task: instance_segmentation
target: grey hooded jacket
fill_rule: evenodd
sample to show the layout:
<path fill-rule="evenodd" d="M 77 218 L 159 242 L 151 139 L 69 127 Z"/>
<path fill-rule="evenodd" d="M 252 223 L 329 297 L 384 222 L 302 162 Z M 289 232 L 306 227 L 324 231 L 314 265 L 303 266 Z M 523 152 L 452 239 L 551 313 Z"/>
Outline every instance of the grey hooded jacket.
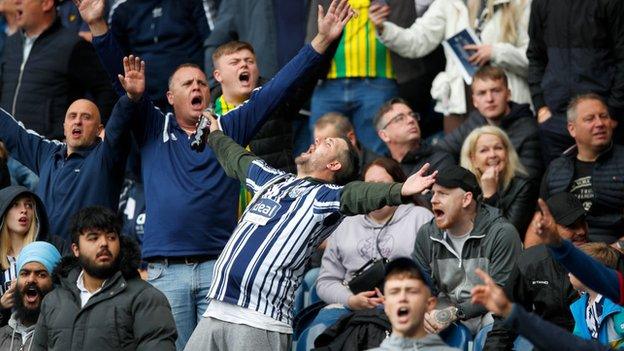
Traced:
<path fill-rule="evenodd" d="M 461 320 L 467 320 L 484 314 L 488 311 L 481 305 L 473 305 L 470 301 L 470 291 L 474 286 L 482 283 L 475 273 L 475 268 L 480 268 L 489 274 L 498 285 L 504 286 L 514 266 L 522 248 L 517 231 L 502 215 L 498 209 L 478 202 L 476 216 L 474 222 L 474 227 L 464 245 L 461 257 L 457 254 L 445 231 L 437 227 L 434 220 L 426 224 L 418 231 L 413 258 L 423 267 L 429 271 L 434 286 L 438 291 L 438 297 L 445 297 L 454 305 L 459 308 L 458 315 Z"/>
<path fill-rule="evenodd" d="M 32 345 L 34 329 L 35 329 L 36 325 L 28 326 L 30 327 L 23 326 L 15 317 L 15 313 L 13 313 L 10 318 L 7 325 L 6 325 L 0 329 L 0 350 L 7 351 L 29 351 Z"/>
<path fill-rule="evenodd" d="M 378 348 L 372 349 L 369 351 L 391 351 L 412 350 L 417 351 L 459 351 L 459 349 L 448 346 L 437 334 L 429 334 L 423 338 L 417 339 L 410 339 L 392 335 L 384 340 Z"/>

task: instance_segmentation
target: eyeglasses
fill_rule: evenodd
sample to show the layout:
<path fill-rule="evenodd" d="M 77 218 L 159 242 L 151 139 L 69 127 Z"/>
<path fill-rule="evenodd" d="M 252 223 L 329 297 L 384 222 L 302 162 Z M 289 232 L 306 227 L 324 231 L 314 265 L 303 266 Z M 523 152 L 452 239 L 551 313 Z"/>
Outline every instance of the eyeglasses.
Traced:
<path fill-rule="evenodd" d="M 407 113 L 401 113 L 393 117 L 381 128 L 382 130 L 387 128 L 390 124 L 395 123 L 402 123 L 406 121 L 408 117 L 413 119 L 416 121 L 420 121 L 420 117 L 418 113 L 411 111 Z"/>

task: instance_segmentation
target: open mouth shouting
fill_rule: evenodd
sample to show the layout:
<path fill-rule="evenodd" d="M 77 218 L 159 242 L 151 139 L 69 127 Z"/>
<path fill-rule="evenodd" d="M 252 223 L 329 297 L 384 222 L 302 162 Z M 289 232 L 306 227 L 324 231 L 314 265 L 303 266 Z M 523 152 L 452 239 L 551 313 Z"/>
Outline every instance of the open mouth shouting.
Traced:
<path fill-rule="evenodd" d="M 410 311 L 409 307 L 405 306 L 401 307 L 399 307 L 396 312 L 397 317 L 397 322 L 400 324 L 404 324 L 409 323 L 411 319 L 410 316 Z"/>
<path fill-rule="evenodd" d="M 204 100 L 202 95 L 198 94 L 196 94 L 192 96 L 191 101 L 191 105 L 194 111 L 195 110 L 203 110 L 204 106 L 203 104 Z"/>
<path fill-rule="evenodd" d="M 71 132 L 71 135 L 73 139 L 79 139 L 82 135 L 82 129 L 78 127 L 74 127 Z"/>
<path fill-rule="evenodd" d="M 238 78 L 241 85 L 241 86 L 246 88 L 251 87 L 251 75 L 249 71 L 244 71 L 240 73 Z"/>
<path fill-rule="evenodd" d="M 31 305 L 36 304 L 40 297 L 40 293 L 38 288 L 34 284 L 27 287 L 24 294 L 24 299 L 27 304 Z"/>

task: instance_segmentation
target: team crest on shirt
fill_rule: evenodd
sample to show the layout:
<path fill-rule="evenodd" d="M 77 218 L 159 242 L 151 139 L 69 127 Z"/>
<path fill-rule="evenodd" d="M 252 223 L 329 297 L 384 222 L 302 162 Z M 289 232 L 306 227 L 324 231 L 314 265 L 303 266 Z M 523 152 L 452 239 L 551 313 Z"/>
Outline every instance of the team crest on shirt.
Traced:
<path fill-rule="evenodd" d="M 261 198 L 251 205 L 244 217 L 244 220 L 259 225 L 263 226 L 267 224 L 269 220 L 274 217 L 281 207 L 281 205 L 275 201 L 267 198 Z"/>
<path fill-rule="evenodd" d="M 303 187 L 294 187 L 289 191 L 288 196 L 294 199 L 295 198 L 297 198 L 301 196 L 308 191 L 308 189 Z"/>

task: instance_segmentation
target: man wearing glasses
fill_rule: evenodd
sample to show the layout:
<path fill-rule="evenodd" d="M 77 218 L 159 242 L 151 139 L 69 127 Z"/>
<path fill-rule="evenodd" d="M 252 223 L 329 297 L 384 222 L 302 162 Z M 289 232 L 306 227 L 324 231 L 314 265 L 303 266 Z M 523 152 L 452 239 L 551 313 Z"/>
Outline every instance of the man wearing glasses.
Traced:
<path fill-rule="evenodd" d="M 389 151 L 389 156 L 399 162 L 407 175 L 411 175 L 420 169 L 425 163 L 429 163 L 432 171 L 442 169 L 455 163 L 452 157 L 446 153 L 436 152 L 429 146 L 422 143 L 420 128 L 418 122 L 420 118 L 418 114 L 413 111 L 403 99 L 399 98 L 393 98 L 381 106 L 374 120 L 374 124 L 379 137 L 386 145 Z"/>

